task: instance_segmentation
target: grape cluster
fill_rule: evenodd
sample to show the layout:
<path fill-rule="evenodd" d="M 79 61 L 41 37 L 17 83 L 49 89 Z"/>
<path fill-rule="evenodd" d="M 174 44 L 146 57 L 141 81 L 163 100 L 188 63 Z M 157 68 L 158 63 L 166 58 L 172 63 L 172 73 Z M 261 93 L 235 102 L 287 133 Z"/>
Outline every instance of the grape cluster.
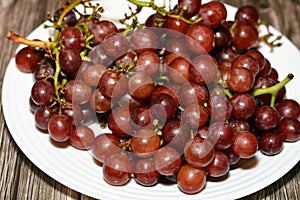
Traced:
<path fill-rule="evenodd" d="M 132 178 L 142 186 L 151 186 L 163 179 L 176 183 L 181 191 L 188 194 L 196 194 L 204 188 L 208 176 L 213 177 L 221 177 L 228 173 L 231 165 L 238 163 L 240 159 L 250 159 L 259 150 L 266 155 L 275 155 L 281 152 L 284 142 L 295 142 L 300 139 L 299 103 L 294 100 L 285 98 L 285 86 L 293 77 L 292 73 L 280 82 L 276 70 L 258 49 L 261 39 L 257 30 L 261 23 L 257 10 L 252 6 L 242 6 L 237 10 L 234 21 L 227 21 L 227 10 L 223 3 L 215 1 L 204 3 L 199 0 L 179 0 L 174 8 L 159 7 L 152 1 L 127 0 L 137 6 L 137 11 L 131 9 L 131 13 L 121 20 L 125 28 L 118 28 L 114 22 L 101 19 L 103 7 L 77 0 L 56 11 L 51 20 L 56 31 L 51 41 L 29 40 L 10 31 L 7 38 L 27 45 L 16 54 L 16 65 L 20 71 L 33 74 L 34 82 L 31 92 L 30 105 L 35 118 L 35 126 L 42 131 L 48 132 L 52 140 L 59 142 L 68 142 L 77 149 L 90 150 L 94 158 L 103 164 L 103 176 L 106 182 L 112 185 L 124 185 Z M 150 7 L 155 11 L 142 25 L 136 18 L 144 7 Z M 109 128 L 109 132 L 98 134 L 88 127 L 97 120 Z M 92 10 L 92 14 L 75 14 L 75 6 L 82 3 L 87 8 Z M 280 45 L 270 41 L 268 45 L 274 47 Z M 92 118 L 94 112 L 98 119 Z"/>

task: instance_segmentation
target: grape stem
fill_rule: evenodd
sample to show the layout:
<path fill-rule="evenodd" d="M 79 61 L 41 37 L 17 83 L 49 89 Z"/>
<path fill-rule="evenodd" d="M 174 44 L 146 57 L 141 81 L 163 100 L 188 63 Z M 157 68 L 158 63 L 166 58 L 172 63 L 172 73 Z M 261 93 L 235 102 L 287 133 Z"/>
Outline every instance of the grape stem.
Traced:
<path fill-rule="evenodd" d="M 179 14 L 173 14 L 167 11 L 164 7 L 160 7 L 155 4 L 154 0 L 150 0 L 149 2 L 136 0 L 126 0 L 140 8 L 143 7 L 150 7 L 155 11 L 161 15 L 165 17 L 166 16 L 177 19 L 179 19 L 189 24 L 194 24 L 204 20 L 200 17 L 194 20 L 190 20 L 183 17 L 183 14 L 186 9 L 186 7 L 183 8 Z"/>
<path fill-rule="evenodd" d="M 230 100 L 233 96 L 229 89 L 225 89 L 224 91 L 226 95 Z"/>
<path fill-rule="evenodd" d="M 60 71 L 61 71 L 61 67 L 59 61 L 59 54 L 58 52 L 54 52 L 56 55 L 55 63 L 56 67 L 55 73 L 53 77 L 54 84 L 56 97 L 58 102 L 59 102 L 60 106 L 59 108 L 60 108 L 59 112 L 61 112 L 61 105 L 62 103 L 60 98 L 59 89 L 61 88 L 58 83 L 58 79 Z M 58 51 L 57 48 L 56 51 Z"/>
<path fill-rule="evenodd" d="M 256 89 L 252 92 L 252 96 L 254 97 L 259 96 L 265 94 L 270 94 L 271 96 L 271 101 L 270 106 L 273 107 L 275 106 L 275 102 L 277 94 L 279 91 L 281 89 L 289 82 L 294 78 L 294 75 L 292 74 L 288 74 L 285 79 L 275 85 L 271 87 L 265 88 L 260 88 Z"/>
<path fill-rule="evenodd" d="M 57 43 L 51 42 L 41 41 L 35 40 L 31 40 L 23 37 L 17 34 L 12 31 L 9 31 L 6 36 L 8 39 L 18 43 L 27 45 L 33 47 L 38 47 L 44 49 L 48 49 L 52 47 L 52 46 L 56 44 Z"/>

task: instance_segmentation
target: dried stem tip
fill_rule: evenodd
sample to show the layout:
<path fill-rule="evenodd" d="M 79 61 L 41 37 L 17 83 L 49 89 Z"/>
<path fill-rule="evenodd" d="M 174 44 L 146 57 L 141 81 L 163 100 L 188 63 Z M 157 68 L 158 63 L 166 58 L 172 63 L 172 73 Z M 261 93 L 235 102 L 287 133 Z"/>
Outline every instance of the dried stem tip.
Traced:
<path fill-rule="evenodd" d="M 52 42 L 48 42 L 36 40 L 30 40 L 19 35 L 11 31 L 9 32 L 8 32 L 6 36 L 8 39 L 18 43 L 27 45 L 33 47 L 38 47 L 44 49 L 49 49 L 52 44 Z"/>

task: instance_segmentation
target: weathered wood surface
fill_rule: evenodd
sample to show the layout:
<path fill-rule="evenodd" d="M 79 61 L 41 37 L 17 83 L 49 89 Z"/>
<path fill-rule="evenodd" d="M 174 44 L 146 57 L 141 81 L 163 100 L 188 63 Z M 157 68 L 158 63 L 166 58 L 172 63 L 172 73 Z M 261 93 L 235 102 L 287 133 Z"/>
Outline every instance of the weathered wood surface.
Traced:
<path fill-rule="evenodd" d="M 37 168 L 22 152 L 15 143 L 9 132 L 4 120 L 1 106 L 0 125 L 0 199 L 43 199 L 47 200 L 70 199 L 86 200 L 91 198 L 81 194 L 68 188 L 54 180 Z M 47 11 L 53 12 L 57 6 L 56 1 L 46 0 L 0 0 L 0 74 L 0 88 L 2 88 L 3 78 L 8 62 L 13 55 L 18 45 L 5 39 L 5 36 L 8 31 L 13 30 L 22 35 L 28 35 L 33 29 L 47 19 L 46 15 Z M 300 47 L 300 0 L 225 0 L 226 3 L 236 6 L 251 4 L 258 8 L 262 18 L 279 30 L 294 42 L 299 49 Z M 289 200 L 300 199 L 300 163 L 299 163 L 283 177 L 269 186 L 255 193 L 243 198 L 244 199 L 284 199 Z M 19 122 L 15 122 L 17 126 Z M 1 99 L 0 104 L 2 105 Z"/>

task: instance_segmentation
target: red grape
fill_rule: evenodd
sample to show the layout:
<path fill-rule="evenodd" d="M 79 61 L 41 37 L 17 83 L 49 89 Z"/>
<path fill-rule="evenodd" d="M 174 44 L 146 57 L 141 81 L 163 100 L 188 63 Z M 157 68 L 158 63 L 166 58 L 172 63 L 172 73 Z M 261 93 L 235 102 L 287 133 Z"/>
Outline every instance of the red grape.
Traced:
<path fill-rule="evenodd" d="M 105 133 L 101 134 L 96 137 L 92 146 L 92 153 L 94 158 L 103 163 L 104 163 L 107 158 L 111 155 L 119 153 L 121 150 L 119 146 L 120 140 L 119 142 L 119 138 L 116 135 L 108 133 Z"/>
<path fill-rule="evenodd" d="M 131 140 L 131 144 L 132 152 L 136 154 L 137 156 L 142 157 L 149 157 L 155 152 L 159 149 L 160 145 L 160 139 L 158 135 L 153 130 L 144 128 L 137 131 L 133 136 Z"/>
<path fill-rule="evenodd" d="M 140 184 L 144 186 L 151 186 L 157 183 L 160 176 L 160 174 L 155 170 L 154 163 L 152 158 L 147 158 L 145 159 L 141 159 L 136 161 L 133 168 L 133 172 L 135 181 Z"/>
<path fill-rule="evenodd" d="M 253 157 L 257 151 L 258 149 L 258 141 L 254 134 L 250 133 L 252 132 L 245 131 L 241 131 L 235 135 L 234 140 L 232 146 L 232 148 L 235 154 L 240 157 L 243 158 L 247 159 Z"/>
<path fill-rule="evenodd" d="M 187 162 L 188 163 L 194 167 L 199 168 L 204 167 L 211 163 L 214 159 L 215 153 L 214 147 L 208 139 L 200 138 L 201 137 L 196 137 L 194 138 L 189 140 L 186 144 L 184 148 L 184 157 Z"/>
<path fill-rule="evenodd" d="M 130 181 L 132 170 L 132 166 L 131 162 L 125 154 L 118 153 L 112 155 L 108 157 L 104 163 L 103 168 L 103 177 L 106 182 L 112 185 L 124 185 Z"/>
<path fill-rule="evenodd" d="M 48 131 L 50 136 L 54 141 L 61 142 L 67 141 L 71 132 L 72 128 L 72 121 L 71 117 L 64 115 L 55 114 L 51 116 L 48 123 Z"/>
<path fill-rule="evenodd" d="M 185 193 L 190 194 L 194 194 L 199 192 L 205 187 L 206 183 L 206 171 L 202 168 L 196 168 L 188 164 L 186 164 L 182 166 L 177 175 L 177 183 L 180 190 Z"/>
<path fill-rule="evenodd" d="M 95 138 L 95 136 L 93 130 L 86 126 L 81 126 L 83 125 L 77 127 L 73 127 L 69 136 L 70 144 L 74 147 L 78 149 L 85 150 L 89 150 L 92 146 L 94 142 Z"/>
<path fill-rule="evenodd" d="M 33 48 L 28 46 L 29 47 L 25 47 L 18 51 L 16 55 L 16 65 L 18 69 L 22 72 L 26 73 L 30 73 L 34 72 L 37 66 L 38 62 L 42 61 L 41 60 L 41 54 Z"/>

